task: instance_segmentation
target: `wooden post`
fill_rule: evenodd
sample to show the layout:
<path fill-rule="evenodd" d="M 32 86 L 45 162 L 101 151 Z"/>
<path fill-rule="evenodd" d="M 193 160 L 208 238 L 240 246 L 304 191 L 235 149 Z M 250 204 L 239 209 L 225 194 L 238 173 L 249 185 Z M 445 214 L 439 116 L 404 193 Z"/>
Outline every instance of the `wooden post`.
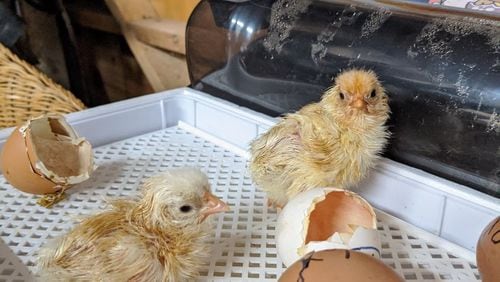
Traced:
<path fill-rule="evenodd" d="M 170 89 L 189 85 L 189 79 L 185 57 L 185 22 L 173 20 L 162 19 L 150 0 L 105 0 L 106 3 L 113 15 L 118 21 L 129 46 L 150 83 L 155 91 Z"/>

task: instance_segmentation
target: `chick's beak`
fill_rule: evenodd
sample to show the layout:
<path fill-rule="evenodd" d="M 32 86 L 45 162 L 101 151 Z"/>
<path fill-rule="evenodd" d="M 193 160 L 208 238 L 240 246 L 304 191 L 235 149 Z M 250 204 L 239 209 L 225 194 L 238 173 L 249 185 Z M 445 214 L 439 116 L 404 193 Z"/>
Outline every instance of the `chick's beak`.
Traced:
<path fill-rule="evenodd" d="M 359 98 L 356 99 L 350 103 L 350 106 L 356 109 L 361 110 L 366 110 L 367 106 L 367 104 L 363 99 Z"/>
<path fill-rule="evenodd" d="M 205 200 L 203 209 L 201 211 L 202 216 L 202 220 L 203 220 L 210 215 L 213 214 L 221 212 L 229 211 L 230 210 L 228 205 L 217 197 L 209 192 L 206 192 L 204 196 L 204 200 Z"/>

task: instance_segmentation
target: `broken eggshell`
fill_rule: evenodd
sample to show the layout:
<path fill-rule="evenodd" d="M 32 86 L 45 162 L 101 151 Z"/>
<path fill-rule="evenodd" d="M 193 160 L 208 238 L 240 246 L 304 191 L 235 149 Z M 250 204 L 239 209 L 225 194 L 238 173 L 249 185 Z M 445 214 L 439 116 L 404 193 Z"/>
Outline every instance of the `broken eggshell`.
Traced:
<path fill-rule="evenodd" d="M 67 122 L 62 115 L 54 114 L 48 114 L 30 120 L 15 129 L 11 134 L 4 145 L 0 159 L 1 168 L 5 178 L 10 184 L 21 191 L 33 194 L 48 194 L 57 192 L 62 189 L 87 180 L 94 169 L 93 154 L 91 144 L 83 138 L 78 137 L 75 131 Z"/>
<path fill-rule="evenodd" d="M 350 249 L 366 253 L 376 258 L 380 258 L 380 241 L 379 234 L 376 228 L 376 216 L 373 209 L 368 202 L 355 193 L 346 190 L 334 188 L 316 188 L 299 194 L 288 202 L 278 217 L 277 228 L 277 246 L 279 255 L 282 261 L 287 267 L 309 252 L 331 249 Z"/>

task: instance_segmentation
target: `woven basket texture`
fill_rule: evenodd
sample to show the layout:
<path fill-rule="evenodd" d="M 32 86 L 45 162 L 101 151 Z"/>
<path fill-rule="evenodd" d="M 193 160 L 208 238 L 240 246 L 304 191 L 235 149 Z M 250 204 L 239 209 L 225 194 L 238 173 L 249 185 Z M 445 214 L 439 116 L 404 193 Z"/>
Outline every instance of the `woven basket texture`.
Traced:
<path fill-rule="evenodd" d="M 64 114 L 79 111 L 86 108 L 84 104 L 70 92 L 52 80 L 33 66 L 24 61 L 14 54 L 6 47 L 0 44 L 0 128 L 15 126 L 19 125 L 31 118 L 39 116 L 48 113 L 57 113 Z"/>

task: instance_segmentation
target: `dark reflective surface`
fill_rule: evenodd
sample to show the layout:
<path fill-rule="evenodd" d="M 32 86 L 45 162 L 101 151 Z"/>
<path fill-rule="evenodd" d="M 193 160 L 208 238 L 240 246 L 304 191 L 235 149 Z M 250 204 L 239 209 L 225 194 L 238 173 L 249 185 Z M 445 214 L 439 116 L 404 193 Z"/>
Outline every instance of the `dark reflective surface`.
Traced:
<path fill-rule="evenodd" d="M 392 112 L 390 127 L 393 136 L 385 156 L 499 197 L 500 195 L 500 53 L 500 19 L 494 16 L 461 11 L 445 10 L 429 6 L 406 6 L 356 3 L 351 5 L 340 1 L 246 1 L 238 3 L 226 1 L 203 1 L 191 16 L 187 31 L 187 58 L 193 87 L 259 111 L 275 116 L 298 109 L 304 105 L 318 99 L 339 71 L 351 67 L 369 68 L 376 71 L 390 95 Z"/>

